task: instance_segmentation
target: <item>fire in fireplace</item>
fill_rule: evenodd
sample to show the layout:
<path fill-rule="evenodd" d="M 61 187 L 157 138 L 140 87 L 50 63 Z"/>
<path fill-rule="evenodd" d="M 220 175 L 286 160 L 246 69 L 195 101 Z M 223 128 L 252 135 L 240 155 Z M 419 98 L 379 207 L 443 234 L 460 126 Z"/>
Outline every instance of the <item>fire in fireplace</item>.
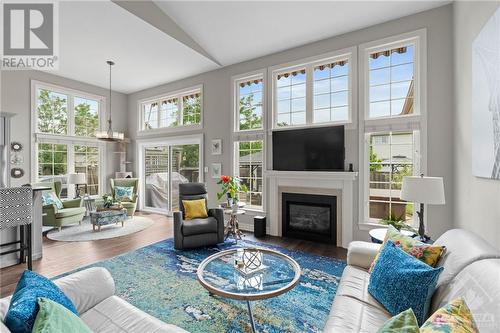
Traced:
<path fill-rule="evenodd" d="M 282 236 L 289 237 L 331 243 L 336 244 L 336 221 L 337 217 L 336 208 L 336 196 L 321 195 L 297 193 L 282 193 Z"/>

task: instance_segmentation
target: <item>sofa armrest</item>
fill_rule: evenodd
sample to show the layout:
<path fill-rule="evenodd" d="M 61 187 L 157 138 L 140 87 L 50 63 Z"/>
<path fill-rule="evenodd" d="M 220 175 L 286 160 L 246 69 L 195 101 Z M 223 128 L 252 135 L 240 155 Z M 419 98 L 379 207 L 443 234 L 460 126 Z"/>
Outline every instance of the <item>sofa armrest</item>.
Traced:
<path fill-rule="evenodd" d="M 177 211 L 173 213 L 174 221 L 174 247 L 177 249 L 183 249 L 183 237 L 182 230 L 183 218 L 183 214 L 181 211 Z"/>
<path fill-rule="evenodd" d="M 65 208 L 72 208 L 81 207 L 82 205 L 82 198 L 77 198 L 75 199 L 71 199 L 62 201 L 64 209 Z"/>
<path fill-rule="evenodd" d="M 115 294 L 115 283 L 110 273 L 107 269 L 100 267 L 93 267 L 69 275 L 56 280 L 54 282 L 74 304 L 79 314 L 82 314 L 95 306 L 99 303 Z"/>
<path fill-rule="evenodd" d="M 347 256 L 347 264 L 360 267 L 368 270 L 370 266 L 378 253 L 380 249 L 381 244 L 378 244 L 361 241 L 354 241 L 349 244 Z"/>
<path fill-rule="evenodd" d="M 58 211 L 57 206 L 54 204 L 50 204 L 46 205 L 43 205 L 42 210 L 43 214 L 47 214 L 43 217 L 46 218 L 47 220 L 54 221 L 56 220 L 55 216 Z"/>
<path fill-rule="evenodd" d="M 208 216 L 214 217 L 217 221 L 217 225 L 218 241 L 223 243 L 224 239 L 224 212 L 222 208 L 213 208 L 208 210 Z"/>

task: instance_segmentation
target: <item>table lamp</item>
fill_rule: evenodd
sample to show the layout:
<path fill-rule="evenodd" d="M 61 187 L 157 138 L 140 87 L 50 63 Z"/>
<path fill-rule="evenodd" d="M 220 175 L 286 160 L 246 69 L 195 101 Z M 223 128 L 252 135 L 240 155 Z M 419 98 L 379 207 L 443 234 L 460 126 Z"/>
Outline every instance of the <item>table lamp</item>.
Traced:
<path fill-rule="evenodd" d="M 68 184 L 72 184 L 76 185 L 76 194 L 75 198 L 79 198 L 80 196 L 79 189 L 79 185 L 87 185 L 86 174 L 84 173 L 72 173 L 68 174 Z"/>
<path fill-rule="evenodd" d="M 403 177 L 403 180 L 401 194 L 401 199 L 411 202 L 420 203 L 420 211 L 417 212 L 419 219 L 419 226 L 418 233 L 421 241 L 426 241 L 430 238 L 425 235 L 424 216 L 424 204 L 440 205 L 445 204 L 444 186 L 442 177 L 427 177 L 423 175 L 417 176 L 409 176 Z"/>

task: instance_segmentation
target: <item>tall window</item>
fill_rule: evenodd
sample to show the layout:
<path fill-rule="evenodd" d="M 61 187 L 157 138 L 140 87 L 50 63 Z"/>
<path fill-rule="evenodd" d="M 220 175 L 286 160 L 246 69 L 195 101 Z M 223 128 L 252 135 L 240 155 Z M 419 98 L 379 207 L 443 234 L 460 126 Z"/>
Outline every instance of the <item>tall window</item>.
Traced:
<path fill-rule="evenodd" d="M 38 181 L 47 182 L 60 181 L 63 185 L 61 195 L 63 198 L 67 197 L 67 190 L 66 179 L 68 171 L 68 146 L 65 144 L 39 143 L 38 146 Z"/>
<path fill-rule="evenodd" d="M 414 46 L 411 44 L 404 46 L 371 53 L 369 56 L 369 118 L 401 116 L 414 113 L 413 101 L 414 91 Z"/>
<path fill-rule="evenodd" d="M 368 43 L 360 46 L 361 61 L 364 72 L 361 76 L 365 78 L 361 83 L 364 88 L 360 92 L 360 105 L 364 105 L 364 111 L 359 115 L 365 118 L 360 122 L 361 130 L 365 133 L 361 144 L 365 146 L 360 157 L 361 170 L 360 175 L 360 201 L 364 203 L 360 208 L 364 223 L 377 223 L 387 221 L 404 221 L 410 224 L 415 224 L 415 206 L 401 199 L 401 186 L 403 177 L 425 173 L 426 128 L 424 99 L 420 92 L 425 91 L 425 30 L 418 31 Z"/>
<path fill-rule="evenodd" d="M 236 130 L 242 131 L 263 129 L 263 77 L 261 75 L 251 78 L 247 78 L 236 82 L 237 95 L 236 98 L 238 102 L 236 112 L 237 126 Z"/>
<path fill-rule="evenodd" d="M 292 125 L 301 125 L 306 124 L 306 72 L 305 67 L 294 71 L 281 73 L 276 76 L 277 98 L 277 112 L 276 127 L 284 127 Z"/>
<path fill-rule="evenodd" d="M 315 66 L 314 71 L 314 86 L 313 90 L 314 96 L 314 123 L 319 123 L 341 121 L 347 121 L 349 118 L 349 112 L 348 108 L 349 104 L 349 65 L 346 59 L 341 61 Z"/>
<path fill-rule="evenodd" d="M 202 93 L 201 88 L 184 90 L 170 95 L 160 97 L 147 101 L 142 102 L 140 106 L 141 122 L 141 131 L 145 131 L 157 129 L 161 129 L 174 128 L 184 126 L 196 126 L 201 125 L 202 119 Z"/>
<path fill-rule="evenodd" d="M 98 147 L 89 146 L 83 145 L 74 145 L 74 171 L 77 173 L 82 173 L 86 174 L 87 186 L 87 194 L 92 195 L 99 195 L 99 151 Z"/>
<path fill-rule="evenodd" d="M 104 98 L 64 88 L 36 82 L 33 86 L 35 97 L 34 106 L 35 121 L 33 129 L 37 143 L 33 148 L 37 181 L 51 181 L 60 180 L 63 185 L 62 197 L 75 195 L 75 187 L 67 185 L 67 173 L 85 173 L 87 177 L 87 194 L 92 195 L 98 195 L 101 174 L 99 166 L 101 149 L 95 135 L 96 131 L 100 129 L 101 109 Z"/>
<path fill-rule="evenodd" d="M 249 191 L 246 193 L 240 193 L 239 196 L 240 200 L 246 203 L 251 208 L 262 209 L 263 177 L 263 141 L 258 140 L 256 141 L 241 141 L 236 143 L 237 157 L 237 164 L 236 176 L 240 177 L 242 183 L 246 185 Z"/>
<path fill-rule="evenodd" d="M 400 198 L 401 194 L 401 186 L 403 177 L 413 175 L 414 167 L 414 157 L 416 149 L 415 145 L 413 132 L 388 132 L 380 133 L 368 134 L 369 156 L 369 218 L 374 221 L 387 219 L 409 221 L 411 222 L 413 218 L 413 204 L 406 202 Z"/>
<path fill-rule="evenodd" d="M 328 124 L 347 124 L 353 121 L 352 100 L 352 86 L 353 70 L 356 54 L 355 48 L 348 49 L 302 61 L 298 64 L 282 68 L 278 66 L 271 69 L 273 74 L 273 128 L 280 128 L 292 126 L 310 126 Z"/>

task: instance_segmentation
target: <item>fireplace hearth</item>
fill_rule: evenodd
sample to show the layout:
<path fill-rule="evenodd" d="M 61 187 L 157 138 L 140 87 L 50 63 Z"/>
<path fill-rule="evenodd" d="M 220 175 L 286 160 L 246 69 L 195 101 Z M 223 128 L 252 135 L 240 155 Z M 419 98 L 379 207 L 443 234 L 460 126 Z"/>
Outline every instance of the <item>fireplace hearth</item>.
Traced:
<path fill-rule="evenodd" d="M 282 236 L 336 244 L 336 227 L 337 219 L 336 204 L 337 196 L 322 195 L 299 193 L 282 193 Z"/>

